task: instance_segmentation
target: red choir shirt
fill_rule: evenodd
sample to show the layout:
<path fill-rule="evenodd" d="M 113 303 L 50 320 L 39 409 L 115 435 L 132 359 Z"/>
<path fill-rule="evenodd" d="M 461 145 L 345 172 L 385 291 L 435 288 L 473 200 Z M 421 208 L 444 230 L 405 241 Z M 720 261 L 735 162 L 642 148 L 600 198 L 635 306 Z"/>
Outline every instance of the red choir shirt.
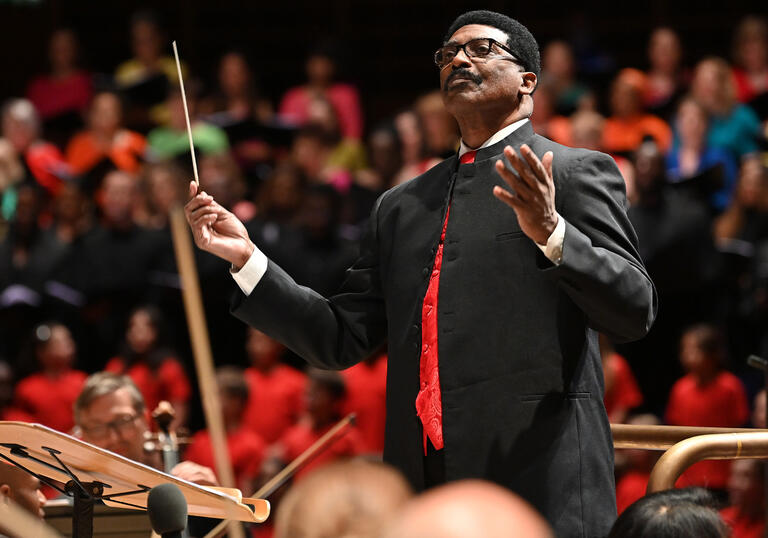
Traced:
<path fill-rule="evenodd" d="M 764 92 L 768 91 L 768 72 L 766 72 L 764 78 L 763 76 L 762 88 L 756 87 L 747 72 L 740 68 L 733 68 L 732 72 L 734 81 L 736 86 L 738 100 L 743 103 L 747 103 Z"/>
<path fill-rule="evenodd" d="M 104 370 L 118 374 L 126 374 L 131 378 L 143 395 L 148 412 L 152 412 L 161 400 L 172 402 L 188 402 L 191 395 L 191 388 L 189 380 L 182 366 L 178 360 L 172 357 L 166 357 L 155 372 L 144 362 L 136 362 L 126 370 L 124 360 L 119 357 L 114 357 L 107 364 Z"/>
<path fill-rule="evenodd" d="M 324 96 L 332 105 L 336 114 L 342 136 L 346 138 L 361 139 L 363 128 L 362 111 L 358 91 L 353 85 L 337 83 L 330 86 L 325 92 Z M 278 114 L 291 123 L 303 124 L 307 121 L 312 95 L 305 86 L 290 88 L 281 100 Z"/>
<path fill-rule="evenodd" d="M 245 370 L 245 375 L 249 388 L 249 399 L 243 419 L 243 424 L 257 433 L 268 443 L 272 443 L 278 440 L 286 430 L 297 422 L 304 411 L 305 405 L 304 397 L 306 385 L 306 376 L 292 367 L 280 364 L 266 374 L 252 367 Z"/>
<path fill-rule="evenodd" d="M 346 415 L 351 412 L 356 413 L 356 426 L 360 434 L 362 451 L 369 453 L 382 453 L 384 446 L 384 434 L 386 411 L 386 383 L 387 361 L 386 355 L 382 355 L 372 364 L 362 362 L 348 369 L 341 372 L 347 386 L 347 396 L 344 407 Z"/>
<path fill-rule="evenodd" d="M 678 380 L 672 388 L 666 411 L 666 423 L 673 425 L 721 427 L 739 427 L 748 421 L 749 408 L 744 387 L 740 380 L 731 373 L 723 371 L 717 374 L 714 380 L 704 386 L 699 386 L 695 378 L 689 374 Z M 693 465 L 678 479 L 678 487 L 701 486 L 718 489 L 726 488 L 730 466 L 728 461 L 705 460 Z"/>
<path fill-rule="evenodd" d="M 16 387 L 14 406 L 20 411 L 29 415 L 33 421 L 63 432 L 68 432 L 74 427 L 73 410 L 73 405 L 81 391 L 87 376 L 84 372 L 71 369 L 54 379 L 43 373 L 34 374 L 21 380 Z"/>
<path fill-rule="evenodd" d="M 87 72 L 79 71 L 67 77 L 63 78 L 48 76 L 41 76 L 34 79 L 30 84 L 27 90 L 27 97 L 34 105 L 40 116 L 44 119 L 57 116 L 67 112 L 80 112 L 87 108 L 93 93 L 91 77 Z"/>
<path fill-rule="evenodd" d="M 628 363 L 622 356 L 616 353 L 612 353 L 608 359 L 605 365 L 606 392 L 604 396 L 604 402 L 607 413 L 609 417 L 618 408 L 630 410 L 636 407 L 642 403 L 643 397 Z"/>
<path fill-rule="evenodd" d="M 33 422 L 35 421 L 32 415 L 23 411 L 12 406 L 10 406 L 0 411 L 0 420 L 5 421 Z"/>
<path fill-rule="evenodd" d="M 266 445 L 260 436 L 245 428 L 241 427 L 236 430 L 227 433 L 227 442 L 229 455 L 237 484 L 242 484 L 245 480 L 257 477 L 259 473 L 264 460 Z M 191 444 L 187 447 L 185 455 L 187 460 L 215 469 L 215 465 L 210 434 L 206 429 L 198 432 L 193 436 Z"/>
<path fill-rule="evenodd" d="M 617 513 L 620 514 L 628 507 L 636 501 L 645 496 L 650 474 L 642 471 L 630 470 L 621 477 L 617 483 L 616 488 Z"/>
<path fill-rule="evenodd" d="M 740 513 L 737 507 L 732 506 L 724 508 L 720 511 L 720 515 L 725 522 L 732 530 L 731 538 L 762 538 L 764 535 L 765 524 L 764 519 L 753 520 Z"/>
<path fill-rule="evenodd" d="M 352 427 L 346 430 L 345 434 L 330 445 L 295 475 L 296 480 L 300 479 L 312 470 L 339 459 L 350 458 L 360 454 L 362 441 L 356 428 Z M 309 421 L 305 420 L 288 429 L 279 441 L 284 451 L 282 456 L 289 463 L 295 459 L 332 428 L 334 424 L 320 429 L 313 428 Z"/>

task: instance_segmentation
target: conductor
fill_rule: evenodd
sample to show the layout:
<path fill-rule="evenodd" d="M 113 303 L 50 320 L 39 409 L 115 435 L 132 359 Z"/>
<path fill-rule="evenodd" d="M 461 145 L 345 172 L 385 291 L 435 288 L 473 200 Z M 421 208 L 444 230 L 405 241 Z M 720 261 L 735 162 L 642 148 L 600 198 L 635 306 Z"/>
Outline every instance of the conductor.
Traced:
<path fill-rule="evenodd" d="M 231 262 L 233 275 L 242 291 L 234 298 L 233 315 L 279 340 L 316 367 L 342 369 L 361 361 L 387 339 L 389 349 L 385 460 L 399 467 L 417 490 L 461 478 L 485 478 L 512 489 L 533 504 L 553 526 L 557 536 L 606 536 L 615 517 L 612 439 L 603 403 L 603 384 L 597 330 L 620 342 L 641 338 L 649 329 L 656 314 L 656 293 L 637 252 L 637 238 L 627 218 L 624 182 L 613 160 L 603 153 L 562 146 L 534 133 L 530 121 L 540 64 L 537 42 L 522 24 L 502 14 L 473 10 L 456 18 L 435 54 L 444 104 L 459 124 L 462 141 L 457 153 L 420 176 L 385 192 L 376 203 L 357 259 L 338 293 L 327 298 L 301 286 L 255 247 L 241 222 L 192 183 L 185 213 L 198 246 Z"/>

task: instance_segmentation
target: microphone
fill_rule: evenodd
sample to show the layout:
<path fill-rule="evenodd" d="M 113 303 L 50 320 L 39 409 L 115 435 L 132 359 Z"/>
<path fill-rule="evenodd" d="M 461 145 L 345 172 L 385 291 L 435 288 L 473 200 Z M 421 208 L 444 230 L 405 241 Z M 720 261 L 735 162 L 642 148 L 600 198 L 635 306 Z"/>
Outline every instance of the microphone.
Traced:
<path fill-rule="evenodd" d="M 154 487 L 150 490 L 147 501 L 147 511 L 153 531 L 165 538 L 182 538 L 182 532 L 186 529 L 188 511 L 187 502 L 178 486 L 172 483 L 166 483 Z"/>

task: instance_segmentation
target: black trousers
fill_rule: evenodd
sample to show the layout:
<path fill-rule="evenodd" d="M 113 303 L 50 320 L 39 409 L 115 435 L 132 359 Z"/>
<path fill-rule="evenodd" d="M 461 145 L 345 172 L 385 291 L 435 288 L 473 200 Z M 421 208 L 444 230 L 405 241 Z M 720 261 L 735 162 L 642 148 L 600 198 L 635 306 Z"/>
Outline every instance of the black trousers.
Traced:
<path fill-rule="evenodd" d="M 433 445 L 429 439 L 427 439 L 427 454 L 424 458 L 424 468 L 425 490 L 445 483 L 445 472 L 444 449 L 437 450 Z"/>

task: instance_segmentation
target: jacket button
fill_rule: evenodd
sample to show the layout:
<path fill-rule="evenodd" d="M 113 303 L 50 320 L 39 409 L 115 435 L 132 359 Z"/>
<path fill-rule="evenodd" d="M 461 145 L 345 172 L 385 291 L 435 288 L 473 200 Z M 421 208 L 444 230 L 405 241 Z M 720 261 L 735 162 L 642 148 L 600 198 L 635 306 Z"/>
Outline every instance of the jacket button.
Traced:
<path fill-rule="evenodd" d="M 425 278 L 429 273 L 429 268 L 425 267 L 422 272 L 422 274 Z"/>

